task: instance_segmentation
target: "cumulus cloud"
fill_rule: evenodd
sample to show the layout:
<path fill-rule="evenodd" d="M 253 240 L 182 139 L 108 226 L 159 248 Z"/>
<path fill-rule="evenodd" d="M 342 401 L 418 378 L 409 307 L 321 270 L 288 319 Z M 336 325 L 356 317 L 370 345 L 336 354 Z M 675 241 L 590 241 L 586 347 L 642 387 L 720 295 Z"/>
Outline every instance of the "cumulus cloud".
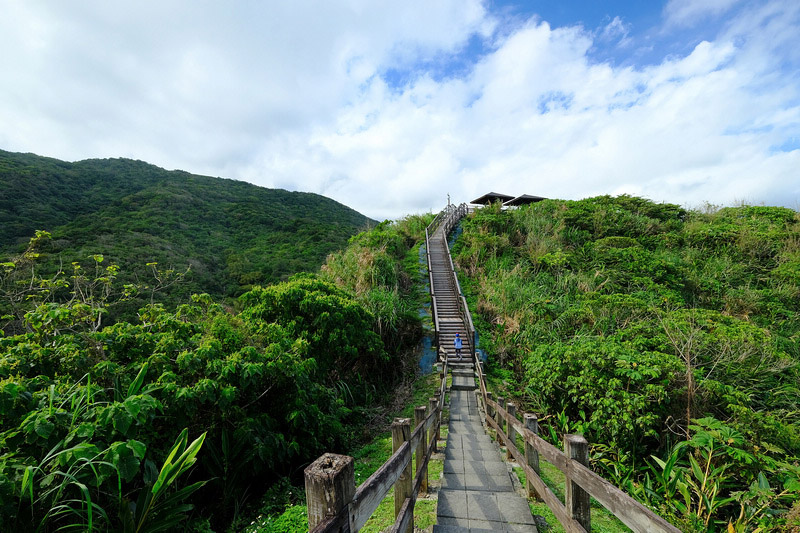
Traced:
<path fill-rule="evenodd" d="M 799 152 L 776 152 L 770 148 L 788 133 L 783 127 L 797 129 L 797 92 L 789 82 L 766 87 L 759 80 L 774 73 L 753 48 L 759 46 L 760 27 L 750 27 L 745 32 L 729 32 L 715 42 L 701 41 L 688 56 L 668 58 L 661 63 L 641 70 L 593 64 L 586 59 L 593 38 L 580 28 L 551 28 L 545 23 L 532 22 L 498 43 L 495 51 L 482 59 L 468 78 L 436 83 L 423 76 L 399 95 L 388 92 L 379 78 L 370 83 L 371 96 L 342 114 L 343 123 L 351 126 L 315 134 L 315 159 L 352 179 L 340 181 L 332 195 L 346 197 L 364 190 L 373 200 L 373 213 L 393 213 L 401 201 L 418 211 L 431 207 L 429 192 L 449 192 L 468 200 L 490 190 L 568 198 L 610 193 L 640 194 L 658 200 L 690 204 L 707 200 L 725 204 L 745 198 L 756 201 L 776 198 L 771 188 L 782 188 L 796 199 L 797 187 L 792 184 Z M 403 193 L 405 189 L 425 194 Z"/>
<path fill-rule="evenodd" d="M 788 2 L 763 1 L 740 6 L 721 0 L 704 4 L 672 0 L 664 11 L 664 25 L 711 15 L 728 17 L 718 34 L 699 41 L 687 53 L 667 55 L 648 66 L 616 66 L 591 59 L 591 49 L 599 42 L 636 40 L 632 26 L 617 17 L 595 33 L 578 26 L 553 27 L 536 16 L 524 21 L 503 19 L 478 2 L 449 1 L 432 4 L 409 2 L 381 5 L 370 2 L 228 6 L 145 2 L 122 8 L 102 2 L 81 4 L 83 10 L 58 4 L 14 3 L 12 22 L 0 21 L 0 47 L 16 51 L 0 74 L 0 147 L 66 158 L 129 156 L 167 167 L 247 180 L 264 186 L 319 192 L 378 219 L 441 208 L 448 193 L 458 202 L 492 191 L 566 198 L 627 193 L 683 204 L 777 201 L 795 207 L 799 197 L 797 174 L 800 152 L 790 140 L 800 138 L 800 90 L 796 84 L 799 60 L 794 44 L 800 23 L 799 9 Z M 428 67 L 467 58 L 466 67 L 452 72 Z M 387 74 L 392 70 L 406 73 L 400 83 Z"/>
<path fill-rule="evenodd" d="M 668 25 L 681 26 L 691 26 L 695 25 L 709 17 L 719 16 L 729 10 L 742 0 L 669 0 L 664 9 L 664 14 Z"/>

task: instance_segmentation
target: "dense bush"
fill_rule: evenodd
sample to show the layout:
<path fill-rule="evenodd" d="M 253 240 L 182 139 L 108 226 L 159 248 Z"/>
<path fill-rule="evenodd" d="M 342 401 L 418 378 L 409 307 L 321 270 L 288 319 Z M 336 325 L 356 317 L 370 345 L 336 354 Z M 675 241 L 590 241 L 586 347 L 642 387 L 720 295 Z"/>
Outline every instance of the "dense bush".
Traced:
<path fill-rule="evenodd" d="M 420 277 L 420 245 L 424 243 L 425 229 L 434 217 L 413 215 L 396 222 L 384 221 L 372 230 L 354 236 L 345 250 L 329 255 L 320 276 L 354 293 L 359 302 L 371 313 L 375 320 L 375 326 L 386 346 L 399 350 L 415 345 L 421 334 L 418 312 L 424 297 Z"/>
<path fill-rule="evenodd" d="M 254 288 L 239 298 L 236 312 L 217 303 L 210 295 L 193 295 L 191 303 L 170 309 L 161 304 L 148 305 L 138 311 L 138 320 L 102 326 L 108 308 L 125 297 L 116 280 L 117 269 L 96 255 L 88 267 L 75 264 L 74 276 L 41 277 L 36 271 L 37 249 L 48 237 L 42 232 L 24 255 L 4 263 L 0 280 L 7 331 L 0 334 L 0 531 L 54 531 L 61 528 L 127 531 L 185 527 L 196 530 L 227 527 L 250 500 L 257 499 L 272 482 L 296 476 L 298 469 L 326 451 L 345 451 L 356 443 L 364 417 L 407 367 L 397 350 L 410 344 L 409 332 L 420 332 L 419 319 L 410 313 L 411 285 L 387 287 L 386 280 L 367 283 L 360 294 L 306 273 L 276 285 Z M 396 279 L 409 276 L 407 255 L 417 253 L 415 237 L 408 233 L 393 250 L 390 263 L 382 265 Z M 378 238 L 385 232 L 402 236 L 414 223 L 396 228 L 389 225 L 358 240 Z M 272 524 L 273 531 L 290 526 L 302 517 L 288 515 Z M 377 290 L 395 294 L 395 299 L 376 301 Z M 397 346 L 384 347 L 386 337 L 406 339 Z M 393 334 L 386 326 L 390 317 L 401 317 L 402 327 L 395 321 Z M 328 270 L 345 274 L 342 266 Z"/>
<path fill-rule="evenodd" d="M 19 482 L 27 467 L 38 468 L 32 488 L 34 497 L 12 523 L 16 528 L 42 520 L 43 501 L 36 499 L 53 482 L 54 468 L 73 468 L 84 459 L 101 460 L 117 468 L 97 474 L 91 468 L 70 475 L 78 482 L 97 491 L 92 500 L 110 513 L 106 525 L 116 523 L 110 510 L 122 507 L 128 495 L 147 489 L 146 474 L 158 466 L 177 435 L 176 428 L 188 427 L 191 436 L 206 432 L 206 449 L 191 479 L 213 479 L 200 494 L 210 512 L 215 498 L 235 503 L 253 483 L 291 473 L 292 465 L 312 459 L 326 449 L 343 448 L 351 410 L 336 388 L 329 388 L 324 353 L 311 351 L 322 343 L 279 323 L 248 318 L 249 306 L 238 316 L 231 315 L 205 297 L 197 297 L 195 302 L 169 313 L 158 305 L 143 311 L 141 324 L 119 323 L 94 333 L 59 334 L 55 339 L 33 332 L 1 339 L 0 376 L 2 380 L 2 480 L 0 486 L 13 489 L 13 498 L 3 501 L 26 503 Z M 326 352 L 346 354 L 357 361 L 384 357 L 378 335 L 363 329 L 359 332 L 370 342 L 365 345 L 343 335 Z M 341 296 L 336 302 L 324 301 L 324 310 L 311 308 L 305 313 L 315 324 L 325 314 L 346 314 L 355 304 Z M 58 464 L 51 464 L 52 453 L 76 446 L 81 450 L 58 456 Z M 341 380 L 355 379 L 354 372 L 341 368 Z M 315 303 L 320 295 L 306 294 L 305 302 Z M 216 520 L 226 511 L 217 508 Z"/>
<path fill-rule="evenodd" d="M 497 206 L 481 209 L 462 222 L 463 232 L 455 248 L 455 258 L 484 336 L 481 341 L 496 369 L 512 369 L 508 392 L 539 414 L 545 431 L 581 431 L 595 444 L 596 466 L 687 529 L 713 529 L 730 525 L 735 530 L 778 524 L 780 515 L 800 495 L 800 438 L 800 355 L 797 340 L 800 336 L 800 215 L 787 208 L 747 206 L 692 211 L 628 196 L 606 196 L 577 201 L 547 201 L 503 212 Z"/>

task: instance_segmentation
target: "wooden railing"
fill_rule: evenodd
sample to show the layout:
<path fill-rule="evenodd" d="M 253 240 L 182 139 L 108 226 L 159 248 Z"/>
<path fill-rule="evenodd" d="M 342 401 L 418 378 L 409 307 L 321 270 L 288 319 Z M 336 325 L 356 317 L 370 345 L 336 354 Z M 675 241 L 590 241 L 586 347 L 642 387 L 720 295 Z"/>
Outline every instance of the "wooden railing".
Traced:
<path fill-rule="evenodd" d="M 437 220 L 442 213 L 439 213 L 437 216 L 425 230 L 425 240 L 426 254 L 428 274 L 429 290 L 431 298 L 432 306 L 431 312 L 434 326 L 434 332 L 433 345 L 438 346 L 439 342 L 439 322 L 438 311 L 435 296 L 435 292 L 431 259 L 430 246 L 430 235 L 435 229 L 431 230 L 432 227 L 438 227 Z"/>
<path fill-rule="evenodd" d="M 447 366 L 446 361 L 440 369 L 440 384 L 435 396 L 429 400 L 429 406 L 416 407 L 413 432 L 410 419 L 395 419 L 392 426 L 393 455 L 363 483 L 356 488 L 354 473 L 354 459 L 348 456 L 326 453 L 305 469 L 305 488 L 308 511 L 309 531 L 313 533 L 356 532 L 363 527 L 393 486 L 396 520 L 390 531 L 394 533 L 411 533 L 413 529 L 413 513 L 418 494 L 427 492 L 428 466 L 431 455 L 436 451 L 446 390 Z M 412 475 L 412 456 L 417 466 L 416 474 Z"/>
<path fill-rule="evenodd" d="M 588 443 L 582 435 L 564 435 L 564 452 L 538 436 L 538 419 L 536 415 L 516 412 L 516 404 L 508 402 L 503 406 L 504 398 L 493 399 L 491 392 L 487 391 L 482 362 L 477 361 L 475 366 L 487 425 L 495 430 L 498 440 L 507 450 L 507 457 L 515 460 L 525 471 L 527 483 L 528 496 L 544 501 L 567 532 L 581 533 L 591 531 L 590 496 L 636 533 L 658 532 L 681 533 L 678 529 L 588 468 Z M 540 456 L 565 475 L 565 503 L 561 501 L 545 483 L 540 476 L 539 460 Z M 522 452 L 517 445 L 517 436 L 521 437 L 523 448 Z M 517 417 L 522 415 L 522 422 Z"/>
<path fill-rule="evenodd" d="M 471 359 L 475 360 L 477 339 L 476 332 L 463 291 L 461 289 L 449 249 L 449 245 L 445 241 L 445 245 L 448 250 L 449 272 L 452 277 L 458 295 L 459 313 L 471 340 L 470 345 Z"/>
<path fill-rule="evenodd" d="M 439 318 L 434 289 L 430 250 L 430 236 L 442 225 L 445 238 L 445 246 L 448 250 L 449 271 L 458 295 L 459 312 L 471 338 L 470 347 L 472 359 L 475 358 L 476 334 L 463 292 L 460 286 L 449 251 L 446 237 L 457 223 L 468 214 L 468 205 L 463 203 L 458 205 L 450 204 L 436 216 L 426 229 L 426 249 L 428 272 L 432 306 L 432 314 L 434 326 L 434 334 L 433 345 L 439 345 Z"/>

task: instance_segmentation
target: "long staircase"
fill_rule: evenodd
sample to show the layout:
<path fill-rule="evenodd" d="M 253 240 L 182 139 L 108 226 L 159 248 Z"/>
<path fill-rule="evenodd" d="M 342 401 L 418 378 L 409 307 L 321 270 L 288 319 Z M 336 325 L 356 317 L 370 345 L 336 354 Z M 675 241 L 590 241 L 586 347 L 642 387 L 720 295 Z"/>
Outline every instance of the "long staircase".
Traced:
<path fill-rule="evenodd" d="M 457 285 L 457 280 L 454 276 L 452 262 L 444 231 L 444 225 L 441 225 L 429 239 L 431 283 L 436 313 L 438 340 L 440 353 L 447 357 L 449 365 L 461 363 L 455 353 L 454 338 L 458 332 L 463 341 L 462 353 L 467 361 L 472 359 L 472 339 L 469 334 L 468 328 L 462 316 L 461 307 L 461 295 Z"/>
<path fill-rule="evenodd" d="M 681 533 L 677 528 L 588 468 L 588 443 L 582 435 L 563 434 L 563 451 L 538 435 L 538 417 L 532 413 L 518 413 L 516 404 L 494 396 L 487 388 L 482 364 L 476 356 L 476 333 L 452 263 L 446 238 L 450 231 L 467 213 L 466 205 L 447 205 L 426 230 L 426 244 L 435 338 L 441 364 L 439 387 L 427 406 L 415 407 L 413 426 L 409 418 L 397 418 L 392 425 L 393 455 L 361 484 L 355 485 L 354 457 L 325 453 L 304 470 L 310 533 L 330 533 L 357 532 L 363 527 L 393 488 L 396 520 L 388 531 L 395 533 L 413 532 L 414 509 L 419 495 L 427 491 L 428 464 L 437 447 L 445 400 L 449 398 L 449 417 L 442 485 L 438 496 L 436 533 L 485 533 L 495 531 L 537 532 L 526 498 L 517 494 L 509 466 L 501 459 L 500 447 L 487 436 L 486 427 L 504 448 L 507 458 L 513 458 L 525 473 L 527 495 L 543 501 L 566 531 L 578 533 L 592 532 L 590 497 L 636 533 Z M 540 475 L 540 458 L 563 474 L 563 501 Z M 463 338 L 462 359 L 456 356 L 453 340 L 457 332 Z"/>
<path fill-rule="evenodd" d="M 515 492 L 509 467 L 501 458 L 500 450 L 487 434 L 483 424 L 483 416 L 479 413 L 475 371 L 474 331 L 454 270 L 447 242 L 447 233 L 464 213 L 452 210 L 448 220 L 443 221 L 428 238 L 430 280 L 440 357 L 447 360 L 447 367 L 452 368 L 452 381 L 450 389 L 450 415 L 446 445 L 442 487 L 438 495 L 437 518 L 433 533 L 479 533 L 498 531 L 535 532 L 536 528 L 526 500 Z M 455 354 L 454 339 L 457 332 L 463 340 L 462 359 Z"/>

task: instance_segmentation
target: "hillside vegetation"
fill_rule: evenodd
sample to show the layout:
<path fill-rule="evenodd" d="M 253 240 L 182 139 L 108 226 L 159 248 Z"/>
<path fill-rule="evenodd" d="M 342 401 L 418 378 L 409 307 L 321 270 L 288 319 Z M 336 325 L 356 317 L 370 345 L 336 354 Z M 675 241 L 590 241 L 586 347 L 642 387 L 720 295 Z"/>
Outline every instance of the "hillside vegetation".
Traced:
<path fill-rule="evenodd" d="M 592 444 L 593 467 L 687 531 L 725 530 L 732 531 L 774 530 L 798 519 L 800 488 L 800 218 L 794 210 L 774 207 L 745 206 L 693 211 L 628 196 L 606 196 L 577 201 L 550 200 L 503 212 L 496 206 L 480 209 L 462 223 L 462 232 L 453 254 L 476 316 L 495 381 L 528 410 L 539 414 L 543 430 L 556 443 L 561 433 L 584 433 Z"/>
<path fill-rule="evenodd" d="M 271 286 L 255 286 L 238 298 L 235 312 L 207 294 L 194 295 L 189 303 L 171 307 L 158 303 L 142 306 L 135 320 L 103 325 L 99 319 L 106 305 L 128 290 L 118 283 L 118 268 L 97 254 L 72 275 L 41 276 L 38 248 L 48 246 L 48 234 L 39 231 L 23 254 L 1 263 L 0 292 L 6 301 L 14 300 L 19 332 L 0 332 L 0 531 L 241 531 L 255 520 L 249 531 L 274 531 L 304 523 L 303 507 L 294 505 L 303 491 L 294 487 L 305 465 L 326 451 L 346 453 L 369 435 L 367 424 L 379 416 L 395 385 L 415 372 L 414 350 L 421 331 L 416 309 L 419 244 L 430 217 L 410 217 L 355 236 L 347 248 L 331 256 L 320 274 L 299 274 Z"/>
<path fill-rule="evenodd" d="M 370 219 L 328 198 L 313 194 L 261 188 L 247 183 L 166 170 L 138 161 L 122 159 L 89 160 L 71 163 L 34 155 L 0 152 L 0 255 L 9 256 L 20 252 L 37 230 L 47 230 L 53 237 L 46 251 L 50 261 L 42 267 L 51 273 L 75 261 L 81 262 L 95 254 L 103 254 L 107 261 L 119 265 L 123 281 L 162 285 L 158 296 L 167 304 L 186 303 L 191 293 L 208 293 L 218 299 L 238 296 L 253 286 L 282 280 L 299 271 L 316 271 L 330 252 L 344 248 L 349 237 L 375 224 Z M 127 308 L 129 317 L 151 296 L 144 294 Z M 166 289 L 164 277 L 180 277 L 183 282 Z"/>

